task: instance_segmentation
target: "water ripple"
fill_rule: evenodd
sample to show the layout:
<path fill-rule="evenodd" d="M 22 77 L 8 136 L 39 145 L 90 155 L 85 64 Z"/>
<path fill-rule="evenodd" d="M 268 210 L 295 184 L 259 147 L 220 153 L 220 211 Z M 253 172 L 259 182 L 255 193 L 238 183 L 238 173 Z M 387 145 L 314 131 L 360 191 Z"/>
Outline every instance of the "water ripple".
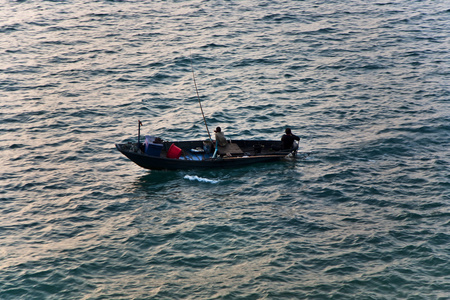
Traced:
<path fill-rule="evenodd" d="M 376 2 L 277 1 L 265 2 L 141 2 L 132 1 L 30 2 L 6 2 L 0 13 L 0 55 L 2 59 L 0 83 L 0 163 L 0 197 L 2 201 L 0 225 L 0 299 L 154 299 L 165 298 L 210 299 L 244 298 L 444 299 L 448 296 L 449 259 L 448 210 L 449 171 L 448 38 L 449 11 L 443 1 Z M 302 160 L 254 166 L 240 169 L 178 172 L 148 172 L 137 167 L 114 150 L 114 143 L 136 141 L 138 118 L 144 123 L 143 132 L 172 140 L 207 138 L 192 78 L 192 65 L 209 128 L 222 127 L 230 139 L 279 139 L 286 126 L 301 137 Z"/>

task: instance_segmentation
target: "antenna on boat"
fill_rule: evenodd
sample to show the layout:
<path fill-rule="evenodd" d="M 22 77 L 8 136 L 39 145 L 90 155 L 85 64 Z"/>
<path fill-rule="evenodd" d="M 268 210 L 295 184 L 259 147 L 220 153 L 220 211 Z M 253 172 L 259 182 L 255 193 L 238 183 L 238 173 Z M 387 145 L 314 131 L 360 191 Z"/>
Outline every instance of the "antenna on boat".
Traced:
<path fill-rule="evenodd" d="M 139 119 L 138 122 L 138 146 L 140 146 L 140 127 L 144 125 L 142 123 Z"/>
<path fill-rule="evenodd" d="M 202 114 L 206 129 L 210 140 L 212 141 L 211 135 L 209 129 L 207 125 L 206 119 L 203 111 L 202 106 L 200 99 L 196 82 L 195 75 L 193 67 L 192 58 L 192 51 L 191 53 L 191 58 L 190 56 L 191 66 L 192 74 L 194 83 L 197 96 L 197 97 Z"/>

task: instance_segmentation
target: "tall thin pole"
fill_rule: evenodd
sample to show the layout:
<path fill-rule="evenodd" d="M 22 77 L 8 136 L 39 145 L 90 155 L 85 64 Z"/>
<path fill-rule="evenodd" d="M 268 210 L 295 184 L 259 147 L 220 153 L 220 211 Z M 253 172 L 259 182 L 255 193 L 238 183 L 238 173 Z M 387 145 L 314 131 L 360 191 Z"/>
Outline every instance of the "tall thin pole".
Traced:
<path fill-rule="evenodd" d="M 196 82 L 195 75 L 192 62 L 192 52 L 191 55 L 191 66 L 193 78 L 194 83 L 198 100 L 201 111 L 204 121 L 207 132 L 210 139 L 212 141 L 211 135 L 208 127 L 207 124 L 205 116 L 203 110 L 199 95 L 197 86 Z"/>
<path fill-rule="evenodd" d="M 140 127 L 143 125 L 141 121 L 139 119 L 138 122 L 138 146 L 140 146 Z"/>

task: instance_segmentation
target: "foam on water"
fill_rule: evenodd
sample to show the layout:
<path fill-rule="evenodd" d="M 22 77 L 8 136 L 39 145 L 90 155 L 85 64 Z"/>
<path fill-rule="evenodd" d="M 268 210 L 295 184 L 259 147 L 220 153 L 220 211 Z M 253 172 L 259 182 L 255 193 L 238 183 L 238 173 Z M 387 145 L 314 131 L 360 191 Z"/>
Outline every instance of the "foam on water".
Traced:
<path fill-rule="evenodd" d="M 214 180 L 206 178 L 199 177 L 195 175 L 185 175 L 184 178 L 192 181 L 196 181 L 210 183 L 215 184 L 220 182 L 220 180 Z"/>

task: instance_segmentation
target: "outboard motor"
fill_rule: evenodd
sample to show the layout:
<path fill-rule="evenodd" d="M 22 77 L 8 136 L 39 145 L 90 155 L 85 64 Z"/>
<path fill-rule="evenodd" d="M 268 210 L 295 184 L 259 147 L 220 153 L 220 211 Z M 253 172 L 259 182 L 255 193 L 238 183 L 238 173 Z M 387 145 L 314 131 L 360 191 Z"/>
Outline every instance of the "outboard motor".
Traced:
<path fill-rule="evenodd" d="M 296 156 L 298 148 L 299 148 L 299 143 L 298 141 L 294 141 L 293 144 L 293 146 L 291 152 L 294 158 Z"/>

